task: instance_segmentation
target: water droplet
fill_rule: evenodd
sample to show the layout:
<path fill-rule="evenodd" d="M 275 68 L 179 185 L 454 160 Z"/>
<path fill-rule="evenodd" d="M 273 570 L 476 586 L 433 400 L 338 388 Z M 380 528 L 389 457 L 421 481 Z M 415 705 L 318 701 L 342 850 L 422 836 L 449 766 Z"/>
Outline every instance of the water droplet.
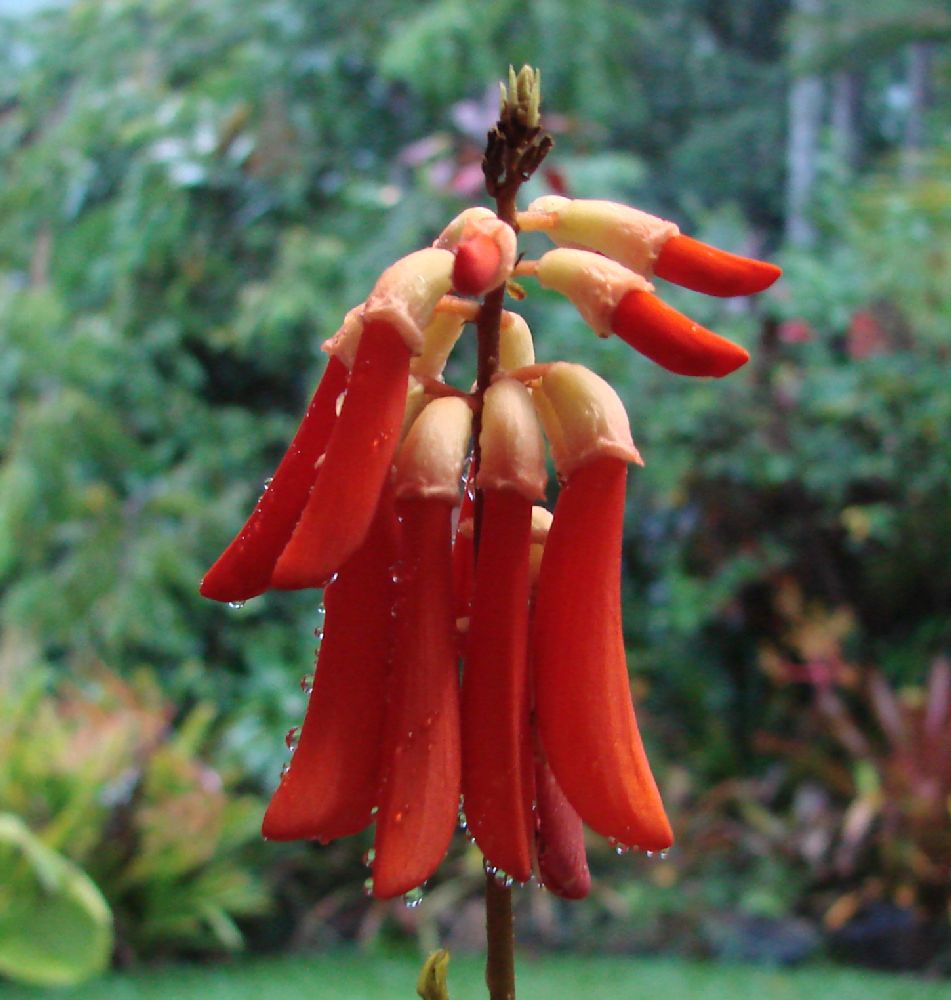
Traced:
<path fill-rule="evenodd" d="M 405 817 L 405 810 L 397 810 L 394 814 L 393 819 L 394 823 L 398 825 L 402 823 Z"/>
<path fill-rule="evenodd" d="M 379 806 L 376 806 L 376 805 L 371 808 L 370 815 L 374 817 L 378 814 L 379 810 Z"/>
<path fill-rule="evenodd" d="M 318 627 L 314 629 L 314 636 L 318 643 L 322 643 L 324 636 L 324 631 L 322 627 Z"/>
<path fill-rule="evenodd" d="M 486 874 L 493 876 L 496 876 L 498 869 L 493 865 L 485 858 L 483 861 L 483 868 Z"/>
<path fill-rule="evenodd" d="M 372 896 L 374 887 L 374 881 L 372 877 L 368 877 L 363 884 L 363 891 L 366 896 Z"/>
<path fill-rule="evenodd" d="M 264 481 L 263 488 L 263 492 L 267 492 L 271 486 L 273 482 L 273 477 L 269 477 Z"/>
<path fill-rule="evenodd" d="M 314 681 L 314 676 L 311 674 L 307 674 L 302 677 L 299 683 L 300 689 L 305 695 L 309 695 L 312 693 Z"/>
<path fill-rule="evenodd" d="M 324 621 L 326 616 L 326 607 L 322 604 L 318 604 L 316 611 L 316 615 L 318 623 L 318 627 L 322 627 Z"/>
<path fill-rule="evenodd" d="M 288 730 L 285 736 L 285 745 L 291 752 L 295 751 L 299 742 L 301 727 L 295 726 Z"/>
<path fill-rule="evenodd" d="M 362 861 L 365 867 L 372 867 L 375 857 L 375 849 L 371 847 L 363 854 Z"/>
<path fill-rule="evenodd" d="M 666 861 L 669 855 L 669 849 L 665 849 L 660 851 L 658 856 L 661 861 Z"/>
<path fill-rule="evenodd" d="M 644 852 L 646 857 L 649 859 L 653 858 L 655 854 L 655 852 L 650 850 L 648 850 Z"/>
<path fill-rule="evenodd" d="M 247 601 L 241 600 L 235 601 L 229 601 L 227 606 L 233 610 L 239 610 L 245 606 L 246 602 Z"/>
<path fill-rule="evenodd" d="M 281 781 L 287 775 L 290 769 L 290 763 L 284 763 L 281 769 L 280 775 Z"/>
<path fill-rule="evenodd" d="M 468 827 L 467 820 L 464 812 L 461 808 L 458 813 L 458 823 L 460 830 L 467 831 Z"/>
<path fill-rule="evenodd" d="M 411 890 L 403 895 L 403 902 L 406 907 L 412 909 L 419 907 L 423 900 L 424 894 L 424 889 L 420 886 Z"/>
<path fill-rule="evenodd" d="M 631 850 L 630 846 L 622 843 L 615 838 L 608 838 L 608 844 L 618 856 L 622 856 L 626 854 Z"/>

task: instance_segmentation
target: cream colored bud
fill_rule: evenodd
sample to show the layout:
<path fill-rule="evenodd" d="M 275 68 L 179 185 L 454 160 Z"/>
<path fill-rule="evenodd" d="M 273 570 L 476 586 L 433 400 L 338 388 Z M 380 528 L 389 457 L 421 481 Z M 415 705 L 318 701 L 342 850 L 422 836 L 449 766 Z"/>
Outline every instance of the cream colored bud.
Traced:
<path fill-rule="evenodd" d="M 531 539 L 532 543 L 543 543 L 547 538 L 553 519 L 553 513 L 546 508 L 535 504 L 532 509 L 531 528 Z"/>
<path fill-rule="evenodd" d="M 527 212 L 519 214 L 519 226 L 526 230 L 541 229 L 559 246 L 593 250 L 603 254 L 646 277 L 652 274 L 653 266 L 664 244 L 680 232 L 676 224 L 625 205 L 604 200 L 570 199 L 559 196 L 543 196 L 532 202 Z"/>
<path fill-rule="evenodd" d="M 423 349 L 420 355 L 411 359 L 409 372 L 418 378 L 428 377 L 437 379 L 441 377 L 449 356 L 460 336 L 466 321 L 463 315 L 442 311 L 436 313 L 423 331 Z"/>
<path fill-rule="evenodd" d="M 480 442 L 481 460 L 476 480 L 476 488 L 515 490 L 528 499 L 544 497 L 547 480 L 544 442 L 528 389 L 515 379 L 501 378 L 493 383 L 484 394 Z"/>
<path fill-rule="evenodd" d="M 485 207 L 473 207 L 465 210 L 455 217 L 445 228 L 433 244 L 433 248 L 453 250 L 463 238 L 463 234 L 468 226 L 480 221 L 498 220 L 496 213 Z"/>
<path fill-rule="evenodd" d="M 501 319 L 499 349 L 499 364 L 501 370 L 508 371 L 534 364 L 535 356 L 532 336 L 527 323 L 519 314 L 504 310 Z"/>
<path fill-rule="evenodd" d="M 417 418 L 429 402 L 425 388 L 416 378 L 411 375 L 408 381 L 407 394 L 400 434 L 400 440 L 404 439 Z"/>
<path fill-rule="evenodd" d="M 460 484 L 463 467 L 469 452 L 472 412 L 467 403 L 459 397 L 441 397 L 428 403 L 413 423 L 397 454 L 393 471 L 393 484 L 397 498 L 441 499 L 454 503 L 459 502 L 461 489 Z"/>
<path fill-rule="evenodd" d="M 653 286 L 640 275 L 597 253 L 574 249 L 557 249 L 545 253 L 538 262 L 537 276 L 543 287 L 556 290 L 571 300 L 583 318 L 599 336 L 606 337 L 611 334 L 611 319 L 618 304 L 625 294 L 632 290 L 653 291 Z"/>
<path fill-rule="evenodd" d="M 568 477 L 576 469 L 598 458 L 611 456 L 642 465 L 640 456 L 632 440 L 628 418 L 622 402 L 610 385 L 592 371 L 580 365 L 557 361 L 549 367 L 534 392 L 533 399 L 541 417 L 559 476 Z"/>
<path fill-rule="evenodd" d="M 352 370 L 363 326 L 362 315 L 365 304 L 361 304 L 348 311 L 338 331 L 322 345 L 322 350 L 332 357 L 338 358 L 348 369 Z"/>
<path fill-rule="evenodd" d="M 421 354 L 424 346 L 423 331 L 432 319 L 437 302 L 450 288 L 454 256 L 449 250 L 428 248 L 410 254 L 393 264 L 383 272 L 366 301 L 362 317 L 364 325 L 377 321 L 385 322 L 397 329 L 413 356 Z"/>

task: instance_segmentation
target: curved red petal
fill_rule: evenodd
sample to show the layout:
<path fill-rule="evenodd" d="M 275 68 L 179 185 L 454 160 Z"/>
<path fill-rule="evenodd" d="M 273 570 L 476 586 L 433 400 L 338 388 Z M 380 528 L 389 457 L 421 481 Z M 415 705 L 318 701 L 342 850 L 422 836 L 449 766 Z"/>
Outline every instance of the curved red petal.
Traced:
<path fill-rule="evenodd" d="M 458 527 L 462 526 L 468 521 L 466 530 L 457 530 L 453 544 L 452 560 L 453 568 L 453 586 L 457 619 L 465 618 L 470 615 L 474 577 L 474 541 L 472 532 L 474 525 L 474 499 L 470 487 L 471 474 L 458 512 Z"/>
<path fill-rule="evenodd" d="M 571 806 L 550 768 L 536 732 L 535 757 L 536 843 L 538 869 L 542 884 L 561 898 L 580 899 L 588 895 L 591 885 L 591 877 L 587 862 L 582 821 L 576 810 Z"/>
<path fill-rule="evenodd" d="M 389 689 L 383 771 L 376 825 L 373 894 L 382 899 L 404 894 L 427 880 L 445 855 L 457 822 L 460 788 L 459 689 L 451 579 L 451 506 L 447 501 L 410 499 L 396 503 L 401 523 L 393 661 Z"/>
<path fill-rule="evenodd" d="M 781 276 L 782 270 L 772 263 L 729 253 L 684 235 L 676 235 L 666 241 L 654 265 L 655 275 L 693 290 L 714 296 L 729 297 L 755 294 L 771 286 Z"/>
<path fill-rule="evenodd" d="M 294 533 L 273 570 L 272 586 L 283 590 L 323 586 L 357 548 L 366 535 L 397 446 L 404 413 L 409 371 L 409 351 L 399 333 L 386 322 L 367 323 L 361 336 L 344 405 L 331 436 L 319 476 Z"/>
<path fill-rule="evenodd" d="M 316 478 L 315 465 L 325 450 L 336 420 L 336 401 L 347 385 L 348 371 L 339 359 L 331 357 L 296 434 L 254 510 L 241 530 L 206 574 L 200 585 L 200 594 L 211 599 L 226 602 L 244 601 L 268 590 L 274 566 L 291 536 L 304 508 Z"/>
<path fill-rule="evenodd" d="M 529 555 L 532 502 L 513 491 L 485 490 L 480 541 L 462 687 L 462 784 L 465 814 L 469 830 L 489 864 L 522 883 L 532 876 L 533 814 L 533 773 L 529 723 L 527 644 L 529 589 Z"/>
<path fill-rule="evenodd" d="M 277 840 L 318 839 L 324 842 L 360 831 L 369 825 L 378 794 L 394 593 L 391 568 L 396 559 L 396 522 L 392 499 L 386 491 L 364 543 L 342 567 L 336 579 L 325 590 L 326 619 L 313 688 L 297 746 L 287 770 L 265 813 L 262 831 L 265 838 Z"/>
<path fill-rule="evenodd" d="M 566 796 L 586 824 L 603 835 L 645 850 L 661 850 L 671 845 L 672 835 L 640 738 L 632 704 L 621 624 L 620 591 L 621 547 L 627 466 L 620 459 L 602 458 L 581 467 L 570 476 L 560 494 L 542 558 L 534 616 L 533 640 L 534 686 L 539 733 L 551 767 Z"/>
<path fill-rule="evenodd" d="M 738 345 L 706 329 L 666 304 L 651 292 L 632 290 L 623 295 L 613 315 L 610 329 L 638 351 L 668 370 L 681 375 L 722 377 L 739 368 L 749 360 L 748 352 Z"/>
<path fill-rule="evenodd" d="M 478 234 L 461 243 L 456 249 L 452 275 L 452 285 L 459 294 L 478 296 L 488 291 L 499 270 L 501 259 L 501 250 L 495 241 L 485 234 Z"/>

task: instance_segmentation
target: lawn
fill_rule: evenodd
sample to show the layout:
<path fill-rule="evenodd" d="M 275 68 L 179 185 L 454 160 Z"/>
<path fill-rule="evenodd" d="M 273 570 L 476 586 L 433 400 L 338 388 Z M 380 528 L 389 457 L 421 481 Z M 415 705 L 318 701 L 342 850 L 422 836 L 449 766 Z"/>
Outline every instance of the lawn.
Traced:
<path fill-rule="evenodd" d="M 637 959 L 552 956 L 519 961 L 519 1000 L 547 1000 L 557 998 L 600 1000 L 804 1000 L 948 1000 L 948 984 L 825 966 L 790 970 L 660 959 Z M 82 987 L 64 990 L 39 990 L 0 983 L 1 1000 L 198 1000 L 412 1000 L 419 962 L 412 957 L 381 957 L 345 952 L 301 957 L 256 960 L 202 967 L 173 967 L 110 975 Z M 484 1000 L 480 959 L 461 956 L 450 964 L 450 993 L 453 1000 Z"/>

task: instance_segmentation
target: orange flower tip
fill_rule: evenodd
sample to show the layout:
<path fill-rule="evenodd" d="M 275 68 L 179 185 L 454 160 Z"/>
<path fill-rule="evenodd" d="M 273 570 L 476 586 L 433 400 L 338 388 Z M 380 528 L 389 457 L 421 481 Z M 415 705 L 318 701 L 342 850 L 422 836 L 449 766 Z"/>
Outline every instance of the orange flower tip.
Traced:
<path fill-rule="evenodd" d="M 621 300 L 612 319 L 612 330 L 627 343 L 656 363 L 676 374 L 695 377 L 722 377 L 733 372 L 749 360 L 749 354 L 744 348 L 706 329 L 664 303 L 655 295 L 632 291 Z"/>
<path fill-rule="evenodd" d="M 769 288 L 782 274 L 781 268 L 772 263 L 729 253 L 685 235 L 674 235 L 664 244 L 654 266 L 655 275 L 695 291 L 719 297 L 751 295 Z"/>
<path fill-rule="evenodd" d="M 456 251 L 452 279 L 453 288 L 461 295 L 481 296 L 498 284 L 495 280 L 498 274 L 501 260 L 501 250 L 487 235 L 477 234 L 472 238 L 460 244 Z"/>
<path fill-rule="evenodd" d="M 642 276 L 599 253 L 579 249 L 561 248 L 544 253 L 538 264 L 537 278 L 543 287 L 557 291 L 572 301 L 584 320 L 599 336 L 608 337 L 612 330 L 612 317 L 619 302 L 629 291 L 653 291 L 653 286 Z"/>
<path fill-rule="evenodd" d="M 612 387 L 602 378 L 583 366 L 564 362 L 551 364 L 532 395 L 542 420 L 551 448 L 556 468 L 561 476 L 567 478 L 576 470 L 597 459 L 611 457 L 626 462 L 643 463 L 632 439 L 628 418 L 622 402 Z"/>
<path fill-rule="evenodd" d="M 446 249 L 427 248 L 410 254 L 393 264 L 383 272 L 365 303 L 362 315 L 363 327 L 374 322 L 385 322 L 398 332 L 413 356 L 422 354 L 425 346 L 424 330 L 432 319 L 441 298 L 449 291 L 455 256 Z"/>
<path fill-rule="evenodd" d="M 529 500 L 544 497 L 547 484 L 547 475 L 544 442 L 529 390 L 517 380 L 504 378 L 492 383 L 484 395 L 480 441 L 481 459 L 476 484 L 479 489 L 515 491 Z"/>
<path fill-rule="evenodd" d="M 649 275 L 653 264 L 664 244 L 680 231 L 676 224 L 623 204 L 603 200 L 585 199 L 572 199 L 556 195 L 547 195 L 534 200 L 526 213 L 519 213 L 518 220 L 520 227 L 527 230 L 540 229 L 558 246 L 582 248 L 602 254 L 640 275 Z"/>
<path fill-rule="evenodd" d="M 459 501 L 462 470 L 468 455 L 473 413 L 467 398 L 451 395 L 434 399 L 426 405 L 413 423 L 397 454 L 392 474 L 396 499 L 422 499 L 443 500 L 455 505 Z"/>

